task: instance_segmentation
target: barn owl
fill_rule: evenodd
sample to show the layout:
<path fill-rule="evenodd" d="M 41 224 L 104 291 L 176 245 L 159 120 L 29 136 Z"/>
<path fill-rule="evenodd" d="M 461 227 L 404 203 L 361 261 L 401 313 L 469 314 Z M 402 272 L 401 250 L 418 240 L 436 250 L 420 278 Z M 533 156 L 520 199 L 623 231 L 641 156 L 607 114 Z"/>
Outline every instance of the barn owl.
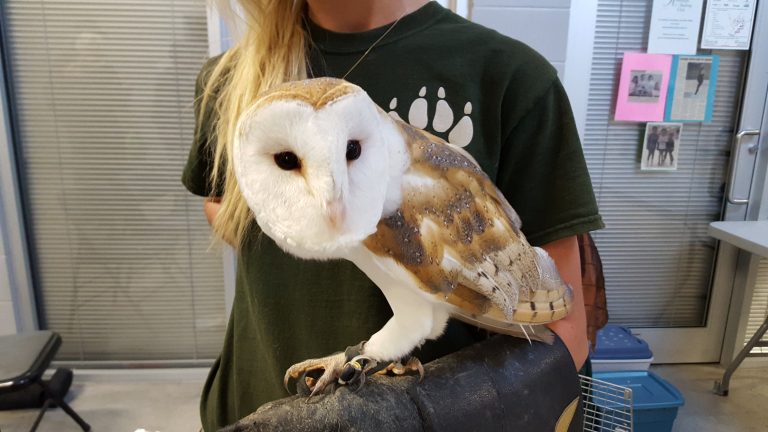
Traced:
<path fill-rule="evenodd" d="M 572 289 L 562 281 L 552 259 L 540 248 L 530 246 L 520 230 L 521 221 L 509 203 L 468 153 L 404 122 L 391 118 L 359 87 L 340 79 L 321 78 L 283 84 L 258 99 L 239 119 L 233 144 L 233 167 L 240 190 L 262 231 L 273 239 L 283 250 L 300 258 L 320 260 L 345 259 L 354 263 L 381 289 L 393 312 L 392 318 L 357 349 L 295 364 L 286 372 L 285 382 L 314 370 L 322 372 L 311 390 L 314 395 L 333 382 L 363 384 L 366 375 L 403 359 L 426 340 L 440 337 L 450 316 L 499 333 L 552 341 L 553 335 L 541 325 L 566 317 L 572 305 Z M 406 364 L 420 370 L 420 363 L 411 361 Z"/>

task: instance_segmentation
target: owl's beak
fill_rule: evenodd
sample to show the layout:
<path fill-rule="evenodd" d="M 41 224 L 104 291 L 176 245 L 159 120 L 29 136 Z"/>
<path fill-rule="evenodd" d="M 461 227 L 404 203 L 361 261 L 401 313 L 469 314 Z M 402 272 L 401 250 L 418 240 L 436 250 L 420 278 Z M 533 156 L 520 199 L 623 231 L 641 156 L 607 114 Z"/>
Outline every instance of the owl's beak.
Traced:
<path fill-rule="evenodd" d="M 342 201 L 339 197 L 328 202 L 327 205 L 328 218 L 331 225 L 334 229 L 339 230 L 343 226 L 345 217 L 345 209 Z"/>

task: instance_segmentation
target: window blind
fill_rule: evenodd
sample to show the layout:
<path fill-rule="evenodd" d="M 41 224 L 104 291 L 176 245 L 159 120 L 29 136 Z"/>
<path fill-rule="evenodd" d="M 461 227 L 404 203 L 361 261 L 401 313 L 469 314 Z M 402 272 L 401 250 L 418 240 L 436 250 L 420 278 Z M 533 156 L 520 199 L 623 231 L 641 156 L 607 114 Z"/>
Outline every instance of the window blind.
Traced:
<path fill-rule="evenodd" d="M 744 342 L 745 345 L 763 323 L 768 315 L 768 259 L 762 259 L 760 262 L 747 324 L 747 328 Z M 750 352 L 753 354 L 768 355 L 768 347 L 756 347 Z M 768 342 L 768 334 L 761 339 Z"/>
<path fill-rule="evenodd" d="M 684 125 L 679 146 L 678 170 L 670 172 L 640 172 L 640 157 L 645 123 L 616 123 L 612 119 L 623 52 L 646 52 L 652 2 L 641 0 L 599 0 L 586 124 L 583 139 L 585 153 L 599 206 L 608 228 L 594 235 L 603 260 L 610 322 L 645 327 L 675 327 L 698 326 L 705 324 L 715 247 L 715 242 L 706 233 L 708 223 L 719 219 L 723 200 L 723 189 L 744 64 L 744 52 L 717 51 L 721 58 L 712 123 Z"/>
<path fill-rule="evenodd" d="M 213 359 L 218 353 L 226 324 L 221 256 L 209 250 L 210 232 L 202 212 L 201 199 L 188 194 L 179 180 L 193 136 L 193 98 L 195 78 L 207 54 L 206 0 L 131 1 L 111 0 L 7 0 L 2 7 L 11 70 L 26 206 L 30 221 L 36 279 L 44 324 L 64 337 L 59 360 L 172 360 Z"/>

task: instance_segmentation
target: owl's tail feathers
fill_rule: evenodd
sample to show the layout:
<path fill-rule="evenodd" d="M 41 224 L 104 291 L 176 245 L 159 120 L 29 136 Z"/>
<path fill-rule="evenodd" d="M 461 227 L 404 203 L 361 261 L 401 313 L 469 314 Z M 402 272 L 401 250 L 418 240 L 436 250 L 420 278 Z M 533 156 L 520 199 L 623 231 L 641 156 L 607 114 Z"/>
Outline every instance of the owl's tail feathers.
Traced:
<path fill-rule="evenodd" d="M 552 258 L 542 248 L 534 247 L 536 254 L 536 260 L 540 276 L 540 286 L 528 294 L 527 299 L 518 301 L 512 320 L 519 323 L 542 324 L 559 320 L 565 317 L 570 313 L 573 303 L 573 289 L 563 281 Z"/>
<path fill-rule="evenodd" d="M 550 344 L 554 344 L 554 333 L 543 325 L 533 325 L 526 323 L 514 323 L 496 320 L 488 316 L 469 316 L 463 311 L 459 309 L 454 309 L 451 315 L 453 317 L 473 325 L 493 332 L 526 339 L 529 341 L 535 340 Z"/>
<path fill-rule="evenodd" d="M 472 324 L 490 331 L 524 339 L 526 339 L 530 342 L 534 340 L 546 343 L 550 345 L 554 343 L 555 337 L 553 332 L 543 325 L 536 325 L 513 323 L 503 323 L 493 320 L 480 319 L 482 320 L 475 320 Z"/>
<path fill-rule="evenodd" d="M 554 333 L 546 327 L 542 325 L 529 325 L 519 324 L 517 328 L 512 327 L 507 329 L 505 333 L 512 336 L 528 339 L 528 341 L 536 340 L 552 345 L 554 342 Z"/>

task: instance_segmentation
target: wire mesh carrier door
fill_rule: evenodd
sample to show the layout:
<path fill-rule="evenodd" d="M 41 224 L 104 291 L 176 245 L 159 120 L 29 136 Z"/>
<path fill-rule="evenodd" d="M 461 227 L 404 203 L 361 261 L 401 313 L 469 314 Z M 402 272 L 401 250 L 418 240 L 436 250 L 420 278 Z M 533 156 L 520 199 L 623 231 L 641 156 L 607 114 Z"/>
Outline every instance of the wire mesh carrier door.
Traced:
<path fill-rule="evenodd" d="M 584 414 L 584 424 L 583 431 L 588 432 L 633 432 L 632 421 L 633 417 L 632 406 L 632 389 L 604 381 L 580 375 L 583 408 Z"/>

